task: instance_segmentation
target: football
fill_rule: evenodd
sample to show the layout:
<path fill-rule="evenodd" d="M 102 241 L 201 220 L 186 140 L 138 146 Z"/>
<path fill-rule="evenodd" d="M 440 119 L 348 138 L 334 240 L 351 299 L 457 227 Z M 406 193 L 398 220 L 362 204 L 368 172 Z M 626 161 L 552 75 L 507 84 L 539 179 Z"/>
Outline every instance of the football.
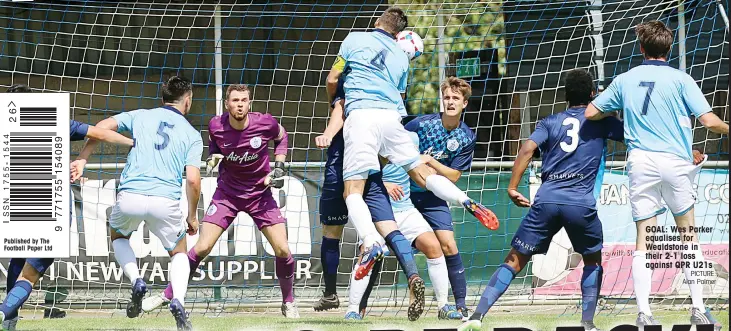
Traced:
<path fill-rule="evenodd" d="M 416 32 L 406 30 L 401 32 L 397 36 L 397 42 L 400 47 L 405 51 L 409 58 L 410 61 L 420 56 L 423 52 L 424 48 L 424 44 L 422 39 Z"/>

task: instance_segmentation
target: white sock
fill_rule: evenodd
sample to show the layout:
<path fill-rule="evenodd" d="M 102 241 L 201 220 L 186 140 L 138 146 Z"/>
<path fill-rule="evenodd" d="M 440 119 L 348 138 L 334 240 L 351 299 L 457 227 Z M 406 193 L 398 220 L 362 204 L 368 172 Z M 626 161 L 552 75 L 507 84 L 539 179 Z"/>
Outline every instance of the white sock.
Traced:
<path fill-rule="evenodd" d="M 178 300 L 182 304 L 184 304 L 184 300 L 187 290 L 190 271 L 190 264 L 186 253 L 178 253 L 171 257 L 171 266 L 169 272 L 169 280 L 173 290 L 173 298 Z"/>
<path fill-rule="evenodd" d="M 349 219 L 352 223 L 356 230 L 360 239 L 362 240 L 365 247 L 369 247 L 379 241 L 380 236 L 372 220 L 370 211 L 361 194 L 354 193 L 349 195 L 345 200 L 348 210 Z"/>
<path fill-rule="evenodd" d="M 435 294 L 437 302 L 437 307 L 441 309 L 445 305 L 448 303 L 449 280 L 447 267 L 445 257 L 443 256 L 435 259 L 427 259 L 427 267 L 429 275 Z"/>
<path fill-rule="evenodd" d="M 695 268 L 693 265 L 695 261 L 705 261 L 702 251 L 699 249 L 694 250 L 690 249 L 682 253 L 687 257 L 693 255 L 694 259 L 684 259 L 683 261 L 690 263 L 690 267 L 684 267 L 683 270 L 685 277 L 689 286 L 693 307 L 700 309 L 703 312 L 705 312 L 705 307 L 703 297 L 703 285 L 698 282 L 705 278 L 703 277 L 692 274 L 698 271 L 705 271 L 706 268 Z"/>
<path fill-rule="evenodd" d="M 133 285 L 137 279 L 141 278 L 138 267 L 135 254 L 131 247 L 128 239 L 119 238 L 113 241 L 112 245 L 114 250 L 114 254 L 117 261 L 122 268 L 125 274 L 130 280 Z"/>
<path fill-rule="evenodd" d="M 431 191 L 438 197 L 445 201 L 461 205 L 465 201 L 469 199 L 469 197 L 447 178 L 436 174 L 426 177 L 426 186 L 427 190 Z"/>
<path fill-rule="evenodd" d="M 645 251 L 635 251 L 633 255 L 632 266 L 632 275 L 638 308 L 640 312 L 644 313 L 645 315 L 652 316 L 649 300 L 652 278 L 652 272 L 647 265 L 648 262 Z"/>
<path fill-rule="evenodd" d="M 360 280 L 355 280 L 355 270 L 359 264 L 355 263 L 353 271 L 351 274 L 351 279 L 349 293 L 349 299 L 348 312 L 358 312 L 359 314 L 360 303 L 364 295 L 368 285 L 371 275 L 372 271 L 368 273 L 365 277 Z"/>

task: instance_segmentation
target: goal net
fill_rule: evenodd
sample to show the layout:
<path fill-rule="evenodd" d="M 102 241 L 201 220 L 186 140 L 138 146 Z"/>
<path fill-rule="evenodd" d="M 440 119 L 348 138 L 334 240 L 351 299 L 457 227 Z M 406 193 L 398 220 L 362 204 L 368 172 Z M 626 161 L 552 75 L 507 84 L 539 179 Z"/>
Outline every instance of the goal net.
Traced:
<path fill-rule="evenodd" d="M 274 193 L 286 218 L 290 247 L 296 261 L 296 296 L 302 307 L 316 301 L 324 288 L 320 258 L 322 230 L 319 220 L 319 198 L 326 154 L 314 145 L 314 138 L 324 130 L 329 112 L 324 82 L 342 41 L 351 31 L 367 31 L 386 7 L 396 4 L 408 12 L 409 28 L 425 39 L 425 53 L 411 63 L 408 92 L 409 112 L 414 115 L 439 112 L 439 83 L 445 77 L 455 75 L 469 80 L 474 91 L 463 120 L 478 134 L 473 166 L 457 184 L 494 211 L 501 220 L 501 229 L 490 232 L 460 208 L 453 208 L 455 234 L 468 282 L 468 306 L 475 306 L 492 273 L 510 249 L 511 238 L 527 210 L 513 206 L 506 194 L 512 164 L 522 140 L 528 137 L 538 120 L 565 109 L 562 80 L 568 69 L 585 68 L 593 74 L 600 89 L 643 60 L 632 27 L 641 22 L 654 19 L 666 22 L 676 35 L 669 63 L 693 76 L 717 114 L 728 122 L 728 23 L 720 4 L 728 8 L 728 1 L 635 1 L 505 1 L 351 0 L 319 1 L 285 0 L 245 3 L 147 0 L 142 2 L 68 2 L 0 3 L 3 38 L 0 48 L 0 87 L 23 83 L 41 92 L 71 92 L 72 119 L 93 123 L 121 112 L 159 106 L 162 79 L 169 74 L 185 75 L 194 82 L 194 101 L 189 119 L 207 141 L 207 121 L 222 110 L 222 92 L 228 84 L 245 83 L 253 89 L 252 111 L 273 114 L 290 133 L 289 178 L 284 188 Z M 73 186 L 72 258 L 56 261 L 24 308 L 25 314 L 51 308 L 74 311 L 119 314 L 128 301 L 130 285 L 114 258 L 106 226 L 128 150 L 104 144 L 90 163 L 83 182 Z M 274 270 L 274 252 L 247 215 L 241 214 L 232 228 L 224 234 L 192 280 L 187 297 L 194 313 L 217 313 L 278 311 L 281 298 Z M 710 156 L 697 180 L 696 224 L 711 229 L 699 235 L 706 257 L 714 266 L 706 291 L 711 307 L 728 306 L 728 170 L 728 141 L 695 124 L 694 147 Z M 634 302 L 630 271 L 635 231 L 629 210 L 624 144 L 612 144 L 609 148 L 599 207 L 605 238 L 604 260 L 605 266 L 600 313 L 617 314 Z M 579 312 L 581 262 L 564 233 L 558 233 L 549 252 L 534 258 L 495 308 L 533 304 L 532 311 Z M 394 258 L 388 258 L 371 297 L 371 314 L 405 316 L 408 297 L 405 280 Z M 155 294 L 167 284 L 168 254 L 144 226 L 130 238 L 145 279 Z M 674 266 L 653 271 L 652 299 L 662 307 L 676 307 L 690 303 L 682 272 Z M 337 290 L 345 300 L 356 249 L 355 230 L 347 227 L 342 242 Z M 539 185 L 540 162 L 536 158 L 519 189 L 529 196 Z M 203 178 L 200 220 L 216 186 L 215 177 Z M 0 259 L 0 287 L 4 287 L 9 260 Z M 416 254 L 422 273 L 426 275 L 426 257 Z M 660 225 L 673 225 L 671 215 L 660 215 Z M 77 142 L 71 152 L 77 154 L 82 145 Z M 188 239 L 191 247 L 197 236 Z"/>

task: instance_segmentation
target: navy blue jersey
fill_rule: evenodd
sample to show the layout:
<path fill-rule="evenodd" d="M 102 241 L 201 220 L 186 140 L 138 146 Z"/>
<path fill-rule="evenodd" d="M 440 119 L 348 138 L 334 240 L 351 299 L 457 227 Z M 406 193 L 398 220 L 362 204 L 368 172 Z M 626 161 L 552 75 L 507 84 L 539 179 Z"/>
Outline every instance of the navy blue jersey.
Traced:
<path fill-rule="evenodd" d="M 624 137 L 623 122 L 614 117 L 609 117 L 599 121 L 587 121 L 584 115 L 585 107 L 570 108 L 563 112 L 549 116 L 538 123 L 535 130 L 529 139 L 534 141 L 539 146 L 542 157 L 542 183 L 535 197 L 534 204 L 546 203 L 567 204 L 596 208 L 596 200 L 600 191 L 604 167 L 606 148 L 606 139 L 618 141 L 623 141 Z"/>
<path fill-rule="evenodd" d="M 406 124 L 405 128 L 409 131 L 417 133 L 419 140 L 419 148 L 421 153 L 429 155 L 444 165 L 450 168 L 461 171 L 465 171 L 469 169 L 472 162 L 476 138 L 475 134 L 464 122 L 460 122 L 459 126 L 452 130 L 447 130 L 442 123 L 441 113 L 420 116 Z M 425 190 L 419 187 L 412 181 L 412 189 L 416 192 L 424 192 Z"/>
<path fill-rule="evenodd" d="M 343 130 L 341 129 L 332 139 L 330 146 L 328 147 L 327 154 L 328 158 L 326 162 L 326 166 L 343 163 L 344 145 Z M 335 97 L 331 106 L 332 107 L 340 100 L 345 98 L 345 94 L 343 85 L 345 80 L 341 77 L 338 82 L 338 86 L 337 88 Z"/>
<path fill-rule="evenodd" d="M 72 120 L 71 119 L 70 124 L 70 137 L 71 141 L 77 141 L 84 140 L 88 132 L 89 126 L 88 124 Z"/>

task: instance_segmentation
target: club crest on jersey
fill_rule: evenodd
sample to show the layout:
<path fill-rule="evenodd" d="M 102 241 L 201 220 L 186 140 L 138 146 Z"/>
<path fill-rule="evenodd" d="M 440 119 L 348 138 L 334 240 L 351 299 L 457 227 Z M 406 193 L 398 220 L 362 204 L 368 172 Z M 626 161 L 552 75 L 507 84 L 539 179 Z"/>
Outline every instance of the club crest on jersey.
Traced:
<path fill-rule="evenodd" d="M 211 216 L 216 213 L 217 209 L 217 207 L 213 204 L 211 204 L 207 210 L 206 213 L 208 216 Z"/>
<path fill-rule="evenodd" d="M 459 142 L 455 139 L 449 139 L 447 142 L 447 149 L 452 152 L 456 151 L 459 147 Z"/>
<path fill-rule="evenodd" d="M 252 148 L 258 148 L 262 145 L 262 141 L 260 137 L 255 137 L 250 140 L 250 144 Z"/>

